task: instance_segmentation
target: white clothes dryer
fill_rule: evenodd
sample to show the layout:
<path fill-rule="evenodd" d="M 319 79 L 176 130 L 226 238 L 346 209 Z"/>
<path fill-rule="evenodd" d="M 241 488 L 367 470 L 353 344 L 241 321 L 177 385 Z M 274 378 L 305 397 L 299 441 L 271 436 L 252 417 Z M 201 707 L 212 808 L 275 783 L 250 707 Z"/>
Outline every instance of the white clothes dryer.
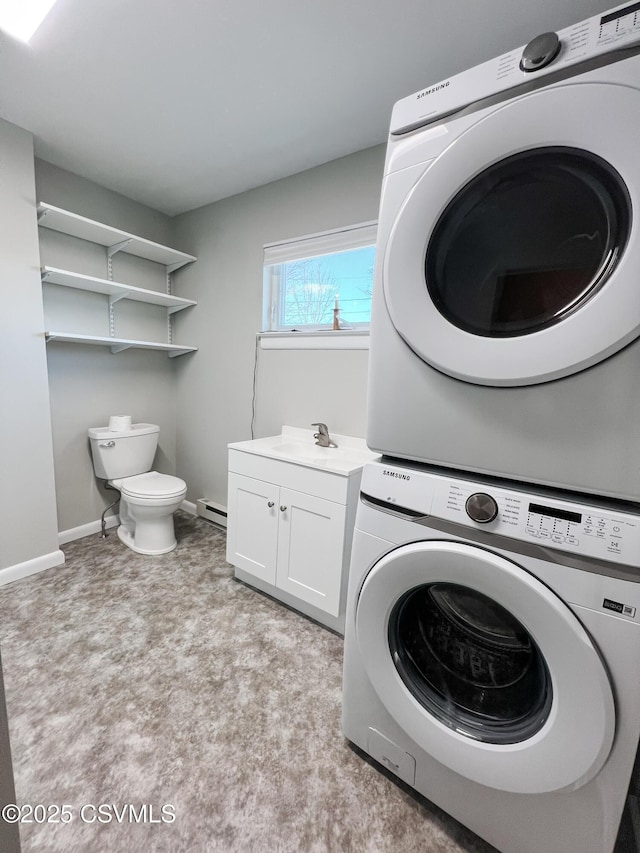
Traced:
<path fill-rule="evenodd" d="M 528 45 L 399 101 L 393 109 L 380 208 L 371 338 L 367 442 L 373 450 L 395 457 L 631 500 L 640 498 L 640 184 L 640 14 L 635 3 L 539 38 Z"/>
<path fill-rule="evenodd" d="M 504 853 L 612 853 L 633 771 L 640 732 L 640 513 L 614 501 L 585 505 L 542 489 L 532 493 L 489 479 L 471 481 L 442 470 L 369 462 L 364 469 L 353 544 L 346 617 L 342 731 L 348 739 L 384 767 Z"/>

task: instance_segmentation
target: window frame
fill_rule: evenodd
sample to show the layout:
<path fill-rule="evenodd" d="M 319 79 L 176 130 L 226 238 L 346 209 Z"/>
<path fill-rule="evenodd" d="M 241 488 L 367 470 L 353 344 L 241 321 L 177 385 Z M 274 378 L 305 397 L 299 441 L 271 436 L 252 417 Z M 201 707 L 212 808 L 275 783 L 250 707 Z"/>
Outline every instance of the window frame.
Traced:
<path fill-rule="evenodd" d="M 373 220 L 345 227 L 303 236 L 290 240 L 271 243 L 263 245 L 263 297 L 262 330 L 259 334 L 263 348 L 324 348 L 326 340 L 330 335 L 333 339 L 330 348 L 368 348 L 369 322 L 350 324 L 348 329 L 334 330 L 330 324 L 310 324 L 291 326 L 278 325 L 282 309 L 282 296 L 280 284 L 270 270 L 276 265 L 354 250 L 376 245 L 377 220 Z M 278 338 L 287 339 L 287 343 L 277 343 Z M 300 346 L 291 340 L 293 333 Z"/>

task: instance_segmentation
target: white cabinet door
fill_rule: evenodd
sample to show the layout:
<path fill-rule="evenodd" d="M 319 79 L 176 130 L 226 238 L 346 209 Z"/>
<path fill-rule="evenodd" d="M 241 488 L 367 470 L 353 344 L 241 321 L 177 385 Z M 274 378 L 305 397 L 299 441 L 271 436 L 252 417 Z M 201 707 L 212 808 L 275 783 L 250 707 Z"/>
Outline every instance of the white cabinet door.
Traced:
<path fill-rule="evenodd" d="M 234 473 L 229 473 L 228 506 L 227 561 L 271 585 L 276 583 L 276 559 L 278 543 L 279 490 L 278 486 Z"/>
<path fill-rule="evenodd" d="M 281 488 L 278 509 L 279 521 L 276 586 L 334 616 L 339 615 L 346 506 L 292 490 Z"/>

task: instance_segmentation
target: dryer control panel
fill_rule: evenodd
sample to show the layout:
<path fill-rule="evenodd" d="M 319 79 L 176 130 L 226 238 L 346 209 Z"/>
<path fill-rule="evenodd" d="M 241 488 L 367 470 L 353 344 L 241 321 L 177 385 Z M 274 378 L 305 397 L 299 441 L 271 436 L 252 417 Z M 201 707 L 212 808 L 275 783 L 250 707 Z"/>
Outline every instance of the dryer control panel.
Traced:
<path fill-rule="evenodd" d="M 469 480 L 402 465 L 374 462 L 366 465 L 363 471 L 361 489 L 365 495 L 418 516 L 429 516 L 472 528 L 538 544 L 547 547 L 622 564 L 640 567 L 640 515 L 629 511 L 626 507 L 617 509 L 615 504 L 584 504 L 550 495 Z"/>
<path fill-rule="evenodd" d="M 391 135 L 400 135 L 438 120 L 482 99 L 500 94 L 538 77 L 554 73 L 616 50 L 632 47 L 640 43 L 640 2 L 631 2 L 616 7 L 605 13 L 597 15 L 554 33 L 533 34 L 530 42 L 496 58 L 430 86 L 397 102 L 393 108 L 390 131 Z"/>

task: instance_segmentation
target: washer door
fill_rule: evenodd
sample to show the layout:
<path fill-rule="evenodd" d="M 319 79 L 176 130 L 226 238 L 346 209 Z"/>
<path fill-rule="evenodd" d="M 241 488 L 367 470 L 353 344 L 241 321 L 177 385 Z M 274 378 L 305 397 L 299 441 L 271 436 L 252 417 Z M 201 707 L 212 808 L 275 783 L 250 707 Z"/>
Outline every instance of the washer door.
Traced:
<path fill-rule="evenodd" d="M 636 285 L 640 258 L 638 227 L 631 216 L 640 192 L 640 161 L 632 116 L 640 114 L 640 91 L 621 85 L 586 83 L 560 86 L 526 95 L 495 110 L 462 132 L 426 169 L 397 214 L 382 260 L 383 291 L 390 316 L 398 333 L 420 358 L 444 373 L 471 383 L 500 386 L 528 385 L 566 376 L 591 366 L 624 347 L 640 333 L 640 288 Z"/>
<path fill-rule="evenodd" d="M 598 652 L 576 616 L 549 588 L 512 561 L 474 545 L 445 541 L 429 541 L 405 545 L 385 555 L 370 571 L 360 592 L 355 615 L 357 642 L 370 681 L 387 711 L 416 744 L 443 764 L 466 778 L 489 787 L 517 793 L 539 793 L 580 787 L 595 775 L 608 757 L 615 732 L 615 709 L 609 678 Z"/>

